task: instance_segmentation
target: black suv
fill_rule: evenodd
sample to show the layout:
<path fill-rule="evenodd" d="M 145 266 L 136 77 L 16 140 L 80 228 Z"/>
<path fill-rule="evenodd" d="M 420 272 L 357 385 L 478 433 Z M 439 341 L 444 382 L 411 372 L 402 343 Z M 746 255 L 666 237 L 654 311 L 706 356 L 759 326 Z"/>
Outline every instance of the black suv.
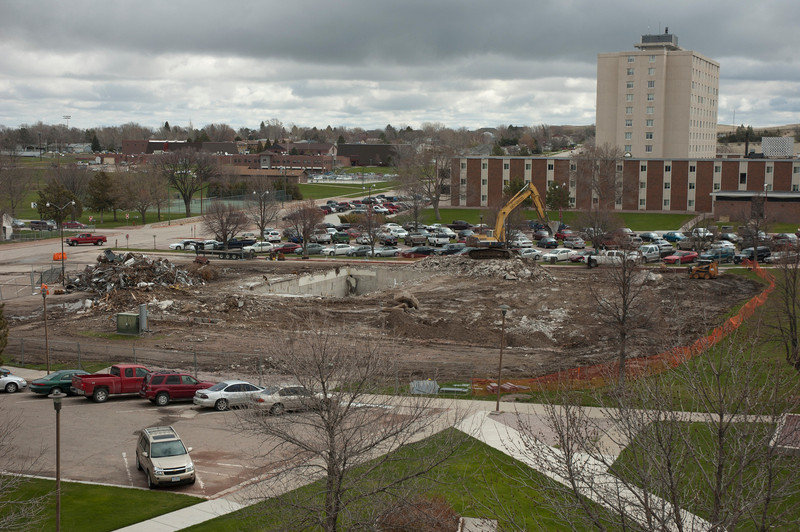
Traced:
<path fill-rule="evenodd" d="M 763 262 L 766 257 L 770 256 L 771 253 L 769 248 L 765 246 L 759 246 L 755 250 L 752 247 L 743 249 L 739 253 L 734 256 L 734 264 L 740 264 L 744 259 L 752 260 L 755 258 L 756 262 Z"/>

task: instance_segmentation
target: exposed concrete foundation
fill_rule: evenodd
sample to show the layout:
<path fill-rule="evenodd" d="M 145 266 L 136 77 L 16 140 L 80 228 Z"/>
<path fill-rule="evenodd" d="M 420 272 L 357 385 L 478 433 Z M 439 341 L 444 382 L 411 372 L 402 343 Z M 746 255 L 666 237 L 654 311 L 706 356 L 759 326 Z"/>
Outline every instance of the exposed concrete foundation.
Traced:
<path fill-rule="evenodd" d="M 371 268 L 346 265 L 317 273 L 269 278 L 265 284 L 261 284 L 252 290 L 257 293 L 264 294 L 306 296 L 341 297 L 356 296 L 375 291 L 394 287 L 406 281 L 419 278 L 428 275 L 421 272 L 408 269 Z"/>

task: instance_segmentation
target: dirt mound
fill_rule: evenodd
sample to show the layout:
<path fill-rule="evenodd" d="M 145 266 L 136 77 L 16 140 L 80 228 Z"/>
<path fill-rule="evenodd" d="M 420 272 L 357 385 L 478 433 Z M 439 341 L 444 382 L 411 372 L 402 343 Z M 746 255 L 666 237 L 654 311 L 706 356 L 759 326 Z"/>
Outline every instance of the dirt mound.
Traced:
<path fill-rule="evenodd" d="M 454 275 L 458 275 L 476 278 L 483 278 L 532 281 L 541 280 L 551 280 L 553 276 L 533 260 L 516 257 L 509 259 L 475 260 L 465 256 L 432 256 L 419 261 L 414 264 L 413 269 L 434 271 Z"/>

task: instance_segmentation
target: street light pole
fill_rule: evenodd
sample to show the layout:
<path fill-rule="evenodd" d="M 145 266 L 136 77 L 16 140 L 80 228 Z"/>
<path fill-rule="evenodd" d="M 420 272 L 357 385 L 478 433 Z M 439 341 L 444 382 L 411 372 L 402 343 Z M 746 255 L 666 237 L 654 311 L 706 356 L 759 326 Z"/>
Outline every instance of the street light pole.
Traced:
<path fill-rule="evenodd" d="M 501 395 L 501 381 L 502 369 L 503 351 L 505 340 L 505 322 L 506 314 L 510 307 L 504 304 L 498 306 L 502 313 L 501 338 L 499 362 L 498 368 L 497 389 L 496 412 L 499 412 L 500 399 Z"/>
<path fill-rule="evenodd" d="M 63 211 L 66 207 L 75 205 L 75 201 L 73 200 L 61 207 L 54 205 L 49 202 L 46 203 L 46 207 L 51 207 L 56 208 L 59 212 L 59 223 L 61 246 L 61 277 L 62 285 L 65 285 L 65 269 L 64 250 L 63 227 L 64 220 Z"/>
<path fill-rule="evenodd" d="M 56 413 L 56 526 L 55 528 L 56 532 L 60 532 L 61 528 L 61 485 L 60 448 L 60 421 L 61 399 L 67 395 L 60 392 L 48 395 L 53 399 L 54 408 Z"/>
<path fill-rule="evenodd" d="M 44 329 L 45 334 L 46 362 L 46 369 L 48 376 L 50 373 L 50 356 L 49 343 L 47 323 L 47 314 L 46 299 L 48 292 L 48 287 L 46 284 L 42 283 L 40 288 L 43 299 L 43 307 Z"/>

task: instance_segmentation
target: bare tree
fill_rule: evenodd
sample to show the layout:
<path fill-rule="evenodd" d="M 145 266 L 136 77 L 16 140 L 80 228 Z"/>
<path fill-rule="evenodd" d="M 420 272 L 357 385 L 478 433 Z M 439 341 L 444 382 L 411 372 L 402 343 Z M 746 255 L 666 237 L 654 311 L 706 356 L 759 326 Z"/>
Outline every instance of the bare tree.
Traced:
<path fill-rule="evenodd" d="M 18 446 L 13 442 L 24 435 L 23 419 L 19 411 L 11 411 L 4 402 L 0 407 L 0 423 L 3 427 L 0 431 L 0 467 L 4 473 L 0 477 L 0 530 L 28 530 L 41 528 L 45 517 L 44 512 L 51 494 L 32 496 L 25 486 L 32 481 L 31 475 L 40 474 L 41 461 L 46 450 L 31 444 L 27 448 L 27 456 L 19 457 L 14 450 Z"/>
<path fill-rule="evenodd" d="M 85 166 L 69 165 L 55 167 L 50 176 L 50 180 L 59 183 L 59 185 L 71 193 L 77 199 L 81 201 L 81 203 L 85 203 L 88 198 L 89 184 L 93 174 Z"/>
<path fill-rule="evenodd" d="M 187 217 L 191 216 L 191 201 L 195 194 L 201 190 L 203 186 L 218 174 L 216 162 L 209 154 L 190 150 L 181 150 L 162 155 L 155 160 L 162 174 L 168 182 L 181 196 L 185 205 L 185 213 Z"/>
<path fill-rule="evenodd" d="M 287 494 L 275 510 L 291 516 L 291 527 L 296 530 L 318 528 L 331 532 L 341 529 L 375 528 L 381 517 L 416 496 L 415 482 L 432 473 L 436 467 L 449 457 L 464 437 L 455 430 L 444 431 L 434 440 L 420 440 L 452 425 L 461 418 L 457 410 L 435 409 L 430 397 L 404 395 L 400 389 L 392 390 L 396 395 L 383 395 L 394 380 L 388 369 L 393 366 L 371 341 L 360 341 L 358 350 L 326 326 L 308 326 L 308 319 L 297 325 L 305 332 L 290 335 L 270 353 L 272 362 L 279 361 L 282 371 L 310 393 L 300 411 L 286 418 L 255 407 L 240 411 L 241 429 L 261 435 L 265 454 L 282 457 L 286 467 L 273 478 L 266 489 L 281 489 L 286 478 L 322 479 L 318 488 L 300 495 Z M 410 455 L 394 452 L 413 442 L 419 442 L 420 448 Z M 390 465 L 391 472 L 382 473 L 382 467 Z M 269 497 L 275 495 L 268 491 L 262 495 Z"/>
<path fill-rule="evenodd" d="M 228 249 L 228 241 L 248 225 L 248 221 L 246 216 L 232 205 L 222 200 L 211 201 L 202 219 L 204 228 L 209 232 L 214 234 L 217 239 L 223 242 L 223 249 Z"/>
<path fill-rule="evenodd" d="M 547 491 L 542 500 L 576 528 L 671 530 L 791 529 L 800 504 L 796 498 L 800 462 L 782 454 L 782 449 L 800 437 L 797 424 L 784 422 L 784 413 L 797 409 L 799 387 L 795 372 L 778 363 L 765 361 L 758 347 L 759 339 L 742 333 L 698 355 L 692 364 L 681 364 L 666 376 L 640 379 L 624 394 L 600 397 L 601 391 L 593 398 L 610 405 L 596 410 L 579 406 L 583 396 L 565 388 L 549 397 L 541 423 L 530 417 L 519 414 L 524 460 L 544 475 L 520 468 L 519 480 Z"/>
<path fill-rule="evenodd" d="M 454 149 L 437 138 L 430 137 L 417 144 L 397 146 L 397 161 L 396 165 L 400 180 L 405 188 L 415 188 L 420 190 L 433 207 L 435 219 L 440 220 L 439 206 L 443 198 L 449 195 L 450 171 L 451 159 L 454 153 Z"/>
<path fill-rule="evenodd" d="M 621 173 L 617 168 L 622 159 L 623 154 L 619 148 L 608 145 L 597 147 L 589 145 L 573 158 L 574 169 L 571 173 L 577 187 L 590 192 L 592 199 L 591 210 L 613 210 L 616 203 L 622 201 L 625 192 Z"/>
<path fill-rule="evenodd" d="M 120 172 L 116 174 L 118 195 L 121 207 L 134 210 L 140 214 L 143 225 L 147 223 L 146 219 L 147 213 L 152 207 L 157 207 L 160 216 L 160 206 L 165 202 L 166 188 L 163 177 L 159 173 L 151 171 L 145 167 L 142 171 Z"/>
<path fill-rule="evenodd" d="M 276 200 L 276 196 L 272 185 L 273 181 L 269 178 L 265 176 L 255 176 L 248 182 L 252 190 L 252 197 L 245 207 L 245 212 L 248 217 L 259 229 L 259 234 L 263 236 L 264 230 L 270 225 L 277 220 L 280 209 L 280 205 Z"/>
<path fill-rule="evenodd" d="M 16 211 L 25 198 L 31 187 L 32 180 L 30 172 L 25 169 L 13 166 L 6 166 L 0 163 L 0 196 L 4 205 L 7 206 L 9 212 L 12 217 L 16 217 Z"/>
<path fill-rule="evenodd" d="M 304 201 L 290 204 L 288 208 L 287 220 L 295 230 L 298 235 L 302 237 L 304 256 L 307 256 L 307 244 L 314 229 L 319 224 L 324 220 L 324 214 L 321 209 L 317 206 L 314 200 L 309 199 Z"/>
<path fill-rule="evenodd" d="M 652 306 L 646 284 L 647 272 L 640 267 L 635 259 L 631 258 L 614 264 L 610 264 L 598 274 L 603 277 L 602 281 L 592 284 L 590 289 L 597 308 L 597 315 L 616 332 L 617 362 L 617 385 L 621 391 L 625 386 L 629 336 L 649 325 Z M 632 254 L 631 245 L 623 245 L 622 249 Z"/>
<path fill-rule="evenodd" d="M 384 222 L 384 217 L 376 213 L 368 206 L 366 213 L 358 216 L 357 226 L 361 236 L 366 238 L 373 254 L 376 242 L 378 241 L 382 233 L 381 226 Z"/>
<path fill-rule="evenodd" d="M 775 326 L 784 348 L 786 362 L 800 372 L 800 254 L 796 248 L 783 250 L 784 256 L 771 271 L 775 274 L 776 288 L 776 297 L 772 309 L 775 319 Z"/>

